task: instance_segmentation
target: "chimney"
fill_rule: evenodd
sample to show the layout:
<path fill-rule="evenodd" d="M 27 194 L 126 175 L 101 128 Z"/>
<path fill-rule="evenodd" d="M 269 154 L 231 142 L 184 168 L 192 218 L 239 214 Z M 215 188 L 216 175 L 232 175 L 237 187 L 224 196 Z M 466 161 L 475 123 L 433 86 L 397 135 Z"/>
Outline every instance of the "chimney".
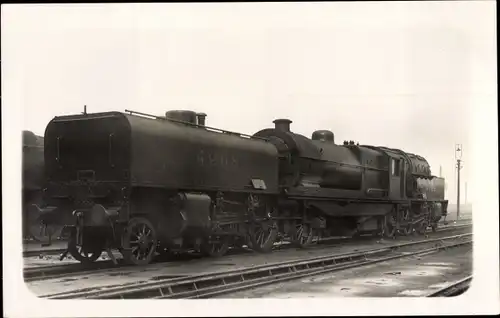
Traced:
<path fill-rule="evenodd" d="M 206 120 L 207 114 L 203 113 L 198 113 L 196 114 L 197 118 L 197 124 L 201 126 L 205 126 L 206 124 Z"/>
<path fill-rule="evenodd" d="M 291 120 L 285 119 L 277 119 L 272 122 L 275 124 L 275 129 L 279 131 L 286 132 L 290 132 L 290 125 L 292 122 Z"/>

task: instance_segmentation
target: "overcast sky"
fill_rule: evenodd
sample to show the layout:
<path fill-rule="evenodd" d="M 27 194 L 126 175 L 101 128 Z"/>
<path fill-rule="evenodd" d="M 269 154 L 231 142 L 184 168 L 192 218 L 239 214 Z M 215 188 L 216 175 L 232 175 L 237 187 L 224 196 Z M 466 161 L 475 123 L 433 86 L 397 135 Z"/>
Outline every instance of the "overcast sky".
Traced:
<path fill-rule="evenodd" d="M 455 203 L 454 145 L 462 142 L 464 149 L 463 181 L 472 176 L 467 164 L 471 149 L 471 119 L 475 105 L 496 103 L 495 3 L 491 1 L 453 2 L 288 3 L 171 4 L 15 5 L 2 5 L 2 103 L 7 107 L 17 107 L 23 110 L 21 127 L 42 135 L 46 125 L 54 116 L 81 112 L 85 103 L 89 112 L 131 109 L 159 115 L 170 109 L 190 109 L 207 112 L 207 125 L 250 134 L 272 125 L 272 120 L 284 117 L 292 120 L 291 130 L 309 137 L 315 129 L 333 130 L 337 142 L 354 140 L 362 144 L 384 145 L 419 154 L 427 158 L 437 176 L 441 164 L 448 183 L 448 198 Z"/>

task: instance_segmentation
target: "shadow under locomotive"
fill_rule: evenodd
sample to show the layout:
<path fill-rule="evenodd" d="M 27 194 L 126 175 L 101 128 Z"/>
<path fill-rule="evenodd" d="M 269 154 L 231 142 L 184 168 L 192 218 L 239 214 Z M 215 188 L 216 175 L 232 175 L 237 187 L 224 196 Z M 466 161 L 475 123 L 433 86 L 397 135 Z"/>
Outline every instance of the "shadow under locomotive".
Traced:
<path fill-rule="evenodd" d="M 429 165 L 423 157 L 390 148 L 358 145 L 352 142 L 335 145 L 333 132 L 322 130 L 314 132 L 311 139 L 290 131 L 290 121 L 285 119 L 275 120 L 275 127 L 262 130 L 251 136 L 205 126 L 205 115 L 189 111 L 171 111 L 160 117 L 129 111 L 125 111 L 129 113 L 112 112 L 55 117 L 48 125 L 45 132 L 45 168 L 46 184 L 43 191 L 43 206 L 32 206 L 48 222 L 62 211 L 73 211 L 75 223 L 69 227 L 68 253 L 81 262 L 95 261 L 105 250 L 118 249 L 126 261 L 133 264 L 149 264 L 156 252 L 196 250 L 212 256 L 224 255 L 229 247 L 246 245 L 258 252 L 269 252 L 277 238 L 290 240 L 298 246 L 310 245 L 315 235 L 326 236 L 370 233 L 392 237 L 397 234 L 408 235 L 415 232 L 423 234 L 429 226 L 435 229 L 440 218 L 446 215 L 448 201 L 444 199 L 444 179 L 432 176 Z"/>

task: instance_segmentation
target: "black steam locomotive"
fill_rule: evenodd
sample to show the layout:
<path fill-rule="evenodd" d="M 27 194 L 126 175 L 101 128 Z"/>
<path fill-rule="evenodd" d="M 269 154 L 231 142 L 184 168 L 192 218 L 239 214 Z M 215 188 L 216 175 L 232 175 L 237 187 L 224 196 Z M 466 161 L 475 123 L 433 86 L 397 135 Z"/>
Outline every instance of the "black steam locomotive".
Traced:
<path fill-rule="evenodd" d="M 364 233 L 389 236 L 422 233 L 430 226 L 435 229 L 440 218 L 446 214 L 448 201 L 444 199 L 444 180 L 431 175 L 429 164 L 422 157 L 395 149 L 355 144 L 351 141 L 337 146 L 332 132 L 323 130 L 314 132 L 311 139 L 290 131 L 290 120 L 283 119 L 275 120 L 275 127 L 262 130 L 251 136 L 205 126 L 205 115 L 189 111 L 169 111 L 163 116 L 154 116 L 130 111 L 125 113 L 111 112 L 56 117 L 48 124 L 45 134 L 45 161 L 46 181 L 43 206 L 33 205 L 39 214 L 49 216 L 61 210 L 72 211 L 75 220 L 70 229 L 68 252 L 82 262 L 95 261 L 104 250 L 118 249 L 126 261 L 135 264 L 148 264 L 157 252 L 196 250 L 212 256 L 223 255 L 229 247 L 246 245 L 259 252 L 269 252 L 278 237 L 287 239 L 299 246 L 310 245 L 315 235 L 354 235 Z"/>
<path fill-rule="evenodd" d="M 43 137 L 35 135 L 32 131 L 23 131 L 22 170 L 22 186 L 23 230 L 23 238 L 33 238 L 36 240 L 42 240 L 42 230 L 36 214 L 28 213 L 31 204 L 42 204 L 42 189 L 44 180 L 43 176 L 44 170 L 44 158 L 43 145 L 44 147 Z"/>
<path fill-rule="evenodd" d="M 36 241 L 48 241 L 54 238 L 60 237 L 64 234 L 62 231 L 65 224 L 72 221 L 71 214 L 54 215 L 48 223 L 44 222 L 39 213 L 31 209 L 32 204 L 43 204 L 42 195 L 43 186 L 45 182 L 44 175 L 44 137 L 36 135 L 31 131 L 23 131 L 22 170 L 22 189 L 23 231 L 23 238 L 28 239 L 33 239 Z"/>

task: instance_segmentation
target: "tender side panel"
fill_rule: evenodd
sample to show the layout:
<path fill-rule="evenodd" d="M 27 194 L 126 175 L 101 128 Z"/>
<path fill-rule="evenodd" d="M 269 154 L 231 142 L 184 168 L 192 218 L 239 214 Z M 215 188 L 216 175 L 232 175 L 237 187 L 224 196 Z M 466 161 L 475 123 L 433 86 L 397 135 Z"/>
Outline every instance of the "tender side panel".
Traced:
<path fill-rule="evenodd" d="M 154 120 L 133 116 L 128 116 L 132 129 L 132 169 L 131 174 L 133 184 L 144 186 L 158 186 L 175 189 L 237 191 L 257 190 L 264 193 L 276 193 L 278 185 L 278 157 L 276 148 L 266 141 L 245 139 L 231 134 L 224 134 L 212 132 L 204 129 L 171 122 L 164 120 Z"/>
<path fill-rule="evenodd" d="M 444 200 L 445 190 L 445 183 L 443 178 L 433 177 L 432 179 L 424 178 L 417 178 L 417 187 L 420 193 L 425 194 L 428 200 Z"/>

